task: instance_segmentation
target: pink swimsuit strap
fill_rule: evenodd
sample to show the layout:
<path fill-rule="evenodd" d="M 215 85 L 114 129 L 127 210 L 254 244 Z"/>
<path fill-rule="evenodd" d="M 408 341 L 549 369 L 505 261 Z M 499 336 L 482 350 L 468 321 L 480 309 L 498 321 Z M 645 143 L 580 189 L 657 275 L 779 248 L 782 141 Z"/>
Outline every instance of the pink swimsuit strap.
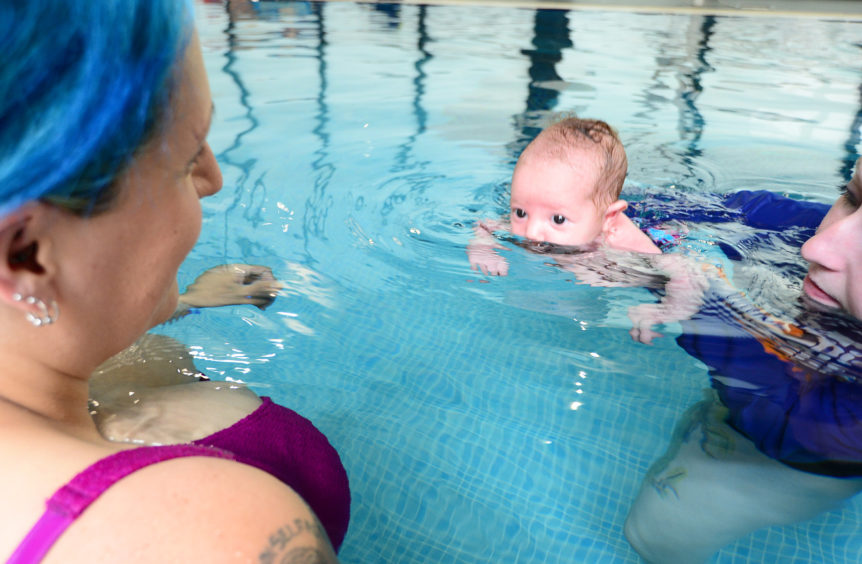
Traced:
<path fill-rule="evenodd" d="M 54 493 L 46 502 L 46 510 L 9 559 L 6 564 L 27 564 L 40 562 L 54 544 L 57 539 L 80 514 L 107 489 L 121 479 L 138 470 L 156 463 L 182 457 L 201 456 L 234 459 L 233 454 L 217 448 L 188 444 L 177 445 L 141 447 L 118 452 L 98 461 L 81 472 L 68 483 Z"/>

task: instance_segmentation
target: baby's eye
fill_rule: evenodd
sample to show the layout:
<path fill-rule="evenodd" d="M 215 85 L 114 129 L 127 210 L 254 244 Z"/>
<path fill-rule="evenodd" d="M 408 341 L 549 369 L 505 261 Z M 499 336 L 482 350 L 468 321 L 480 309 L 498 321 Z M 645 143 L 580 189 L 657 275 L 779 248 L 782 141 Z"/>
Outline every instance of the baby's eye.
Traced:
<path fill-rule="evenodd" d="M 554 223 L 559 225 L 563 224 L 566 220 L 565 216 L 559 214 L 555 214 L 557 215 L 554 215 L 552 219 L 553 219 Z"/>
<path fill-rule="evenodd" d="M 519 208 L 514 208 L 513 213 L 514 211 L 515 216 L 519 218 L 525 218 L 527 214 L 526 213 L 523 209 Z"/>

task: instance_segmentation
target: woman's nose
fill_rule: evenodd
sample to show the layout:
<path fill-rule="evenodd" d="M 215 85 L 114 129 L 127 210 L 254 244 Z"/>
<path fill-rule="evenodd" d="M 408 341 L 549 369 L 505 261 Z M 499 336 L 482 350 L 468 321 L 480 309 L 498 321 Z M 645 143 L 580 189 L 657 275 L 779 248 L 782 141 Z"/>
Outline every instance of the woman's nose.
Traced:
<path fill-rule="evenodd" d="M 805 242 L 801 249 L 801 255 L 803 259 L 829 270 L 839 270 L 841 266 L 841 258 L 842 240 L 843 229 L 845 222 L 841 220 L 831 222 L 824 220 L 814 235 Z"/>
<path fill-rule="evenodd" d="M 202 198 L 213 195 L 221 190 L 223 183 L 223 179 L 221 171 L 214 154 L 207 141 L 205 143 L 203 150 L 196 167 L 195 174 L 195 186 L 199 197 Z"/>

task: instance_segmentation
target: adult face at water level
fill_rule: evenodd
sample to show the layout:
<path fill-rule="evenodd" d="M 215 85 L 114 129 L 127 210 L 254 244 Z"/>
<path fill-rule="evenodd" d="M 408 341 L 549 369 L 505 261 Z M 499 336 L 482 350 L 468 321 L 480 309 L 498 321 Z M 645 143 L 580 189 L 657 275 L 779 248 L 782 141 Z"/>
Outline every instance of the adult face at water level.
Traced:
<path fill-rule="evenodd" d="M 862 157 L 856 163 L 854 175 L 842 193 L 824 218 L 815 235 L 804 244 L 801 251 L 802 255 L 811 265 L 803 284 L 803 290 L 807 298 L 827 308 L 843 309 L 862 320 L 862 208 Z"/>
<path fill-rule="evenodd" d="M 5 45 L 0 60 L 0 319 L 0 479 L 0 558 L 14 562 L 210 562 L 233 561 L 328 562 L 336 560 L 327 536 L 308 504 L 291 486 L 245 461 L 242 454 L 202 444 L 136 448 L 134 444 L 109 442 L 100 435 L 88 410 L 88 379 L 96 367 L 172 315 L 177 304 L 177 270 L 197 239 L 201 224 L 200 199 L 218 192 L 223 180 L 206 138 L 213 106 L 189 3 L 166 0 L 128 0 L 109 2 L 36 0 L 0 6 L 0 28 Z"/>

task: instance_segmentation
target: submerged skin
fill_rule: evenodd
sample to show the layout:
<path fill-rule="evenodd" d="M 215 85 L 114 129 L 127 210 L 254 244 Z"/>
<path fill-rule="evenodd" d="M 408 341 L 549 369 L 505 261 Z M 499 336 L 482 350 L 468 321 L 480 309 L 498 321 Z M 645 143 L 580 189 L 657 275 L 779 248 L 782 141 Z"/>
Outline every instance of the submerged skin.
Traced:
<path fill-rule="evenodd" d="M 0 521 L 0 557 L 7 558 L 43 512 L 45 499 L 82 469 L 111 454 L 135 445 L 105 441 L 90 415 L 88 405 L 90 374 L 112 355 L 129 346 L 149 328 L 172 317 L 178 303 L 177 270 L 199 234 L 201 219 L 200 199 L 221 189 L 221 175 L 205 137 L 211 119 L 212 103 L 199 45 L 195 36 L 177 70 L 180 76 L 168 126 L 139 152 L 132 166 L 117 179 L 121 189 L 116 205 L 99 215 L 87 219 L 42 203 L 32 203 L 0 219 L 0 247 L 5 259 L 0 265 L 0 356 L 5 370 L 0 371 L 0 450 L 4 459 L 16 462 L 0 467 L 0 498 L 4 500 Z M 280 562 L 335 562 L 335 556 L 313 513 L 297 494 L 274 477 L 255 468 L 227 460 L 193 457 L 172 460 L 147 467 L 122 480 L 100 497 L 64 533 L 46 556 L 45 562 L 248 562 L 267 552 Z M 62 317 L 53 326 L 33 327 L 24 317 L 34 306 L 13 298 L 16 293 L 57 300 Z M 257 405 L 244 396 L 228 418 L 234 418 Z M 206 404 L 185 396 L 197 410 Z M 275 535 L 285 540 L 273 545 Z"/>
<path fill-rule="evenodd" d="M 102 364 L 91 376 L 89 382 L 91 414 L 102 436 L 110 440 L 138 444 L 179 444 L 201 439 L 235 423 L 256 409 L 261 403 L 260 398 L 240 383 L 209 381 L 194 365 L 192 355 L 185 345 L 165 335 L 147 333 L 129 347 Z M 176 320 L 189 313 L 191 308 L 198 308 L 245 304 L 266 309 L 285 285 L 276 279 L 269 267 L 243 264 L 227 264 L 214 267 L 200 274 L 179 298 L 179 304 L 171 320 Z"/>

